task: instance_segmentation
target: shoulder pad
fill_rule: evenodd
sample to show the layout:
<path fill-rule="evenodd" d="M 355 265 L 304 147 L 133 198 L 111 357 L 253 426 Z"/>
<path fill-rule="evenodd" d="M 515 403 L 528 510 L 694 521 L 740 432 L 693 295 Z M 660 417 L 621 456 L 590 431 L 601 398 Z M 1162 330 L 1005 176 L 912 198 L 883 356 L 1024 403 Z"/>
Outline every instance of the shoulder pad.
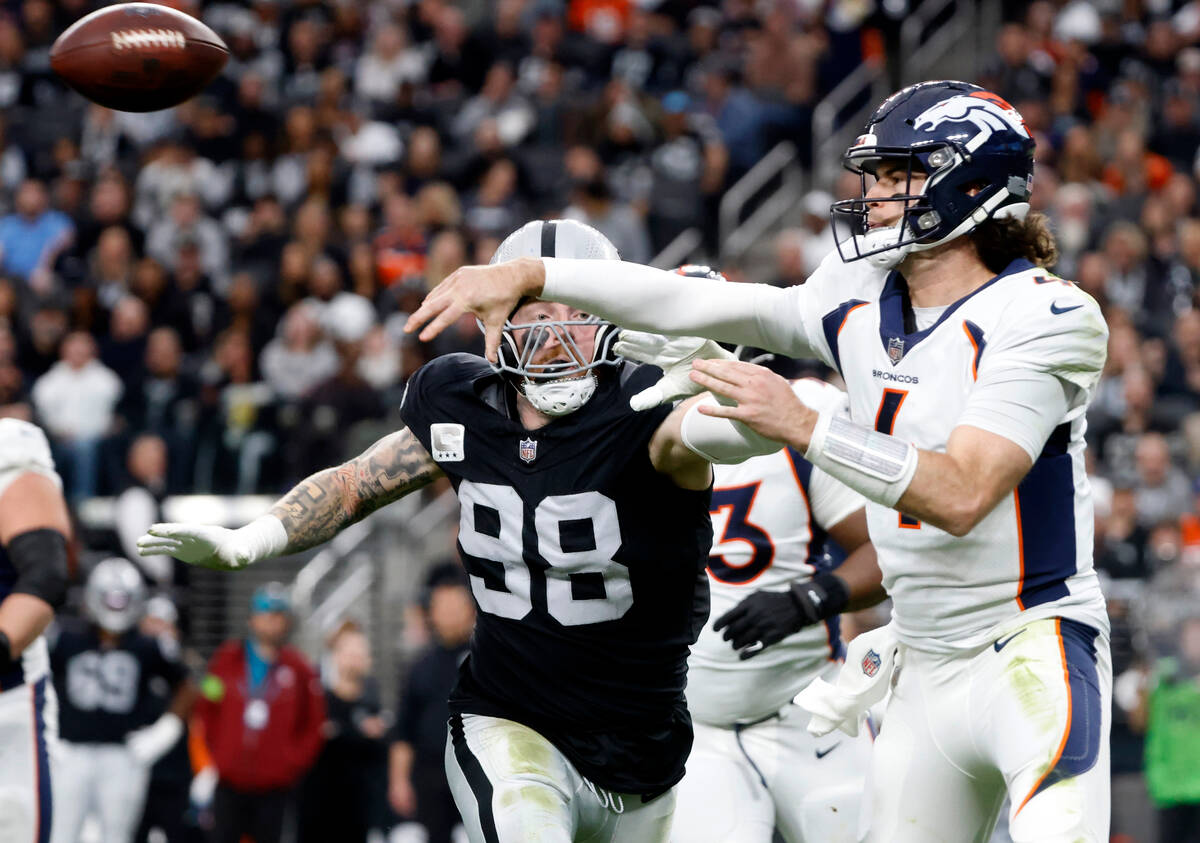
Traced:
<path fill-rule="evenodd" d="M 40 428 L 28 422 L 12 418 L 2 418 L 0 422 L 0 471 L 21 470 L 33 470 L 54 471 L 54 464 L 48 440 Z"/>

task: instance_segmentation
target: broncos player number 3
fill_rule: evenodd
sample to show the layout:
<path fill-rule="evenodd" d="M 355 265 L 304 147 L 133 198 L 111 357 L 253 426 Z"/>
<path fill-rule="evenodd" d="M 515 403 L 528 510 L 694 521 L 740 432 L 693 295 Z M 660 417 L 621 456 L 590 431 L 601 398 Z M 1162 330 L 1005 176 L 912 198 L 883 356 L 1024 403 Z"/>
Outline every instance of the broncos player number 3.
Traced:
<path fill-rule="evenodd" d="M 546 613 L 566 627 L 620 619 L 634 603 L 628 568 L 613 559 L 622 542 L 615 502 L 597 491 L 545 497 L 534 510 L 535 551 L 546 563 Z M 526 561 L 523 542 L 524 504 L 514 488 L 504 485 L 461 481 L 458 491 L 461 509 L 460 543 L 465 554 L 503 565 L 503 591 L 487 583 L 481 575 L 471 574 L 472 591 L 482 611 L 510 619 L 522 619 L 532 610 L 531 585 L 532 573 Z"/>

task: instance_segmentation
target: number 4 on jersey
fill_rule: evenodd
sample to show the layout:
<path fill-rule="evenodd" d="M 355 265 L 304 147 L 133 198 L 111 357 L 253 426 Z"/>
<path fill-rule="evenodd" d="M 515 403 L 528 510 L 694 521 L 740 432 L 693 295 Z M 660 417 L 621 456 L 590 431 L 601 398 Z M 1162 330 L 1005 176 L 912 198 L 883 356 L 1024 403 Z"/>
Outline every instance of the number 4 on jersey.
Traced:
<path fill-rule="evenodd" d="M 875 430 L 889 435 L 893 434 L 896 418 L 904 401 L 908 394 L 908 390 L 901 390 L 885 389 L 877 414 L 875 424 Z M 899 513 L 899 527 L 910 529 L 920 529 L 921 521 L 901 513 Z"/>

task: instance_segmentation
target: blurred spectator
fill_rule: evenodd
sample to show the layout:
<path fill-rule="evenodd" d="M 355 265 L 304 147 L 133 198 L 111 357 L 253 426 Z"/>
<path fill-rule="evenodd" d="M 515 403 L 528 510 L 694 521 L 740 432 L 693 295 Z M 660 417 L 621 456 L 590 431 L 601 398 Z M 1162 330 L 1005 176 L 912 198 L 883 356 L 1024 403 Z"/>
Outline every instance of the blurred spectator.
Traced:
<path fill-rule="evenodd" d="M 258 486 L 265 460 L 275 450 L 274 397 L 269 387 L 258 379 L 252 343 L 248 332 L 231 329 L 217 337 L 213 354 L 202 370 L 201 402 L 202 428 L 197 447 L 196 486 L 222 493 L 248 494 Z"/>
<path fill-rule="evenodd" d="M 171 200 L 169 214 L 149 228 L 146 241 L 146 253 L 170 269 L 178 269 L 181 249 L 186 244 L 196 246 L 204 273 L 221 289 L 226 280 L 229 264 L 229 252 L 228 237 L 214 220 L 204 215 L 198 196 L 192 192 L 179 192 Z"/>
<path fill-rule="evenodd" d="M 706 227 L 706 203 L 724 184 L 728 154 L 719 134 L 708 118 L 689 115 L 690 100 L 683 91 L 675 91 L 663 98 L 663 142 L 649 155 L 652 177 L 648 220 L 653 250 L 659 252 L 688 227 Z"/>
<path fill-rule="evenodd" d="M 124 389 L 118 376 L 96 359 L 96 343 L 90 334 L 75 331 L 62 341 L 61 359 L 34 383 L 32 391 L 33 404 L 40 420 L 50 435 L 57 464 L 66 470 L 69 498 L 76 500 L 96 493 L 98 478 L 99 448 L 102 438 L 112 430 L 115 409 Z"/>
<path fill-rule="evenodd" d="M 612 242 L 624 260 L 647 264 L 652 258 L 649 238 L 644 221 L 629 204 L 614 201 L 611 191 L 602 173 L 598 173 L 595 177 L 577 186 L 573 194 L 573 203 L 565 209 L 562 216 L 566 219 L 574 219 L 596 228 Z"/>
<path fill-rule="evenodd" d="M 328 642 L 328 667 L 325 682 L 326 721 L 323 727 L 325 742 L 317 761 L 304 783 L 299 840 L 315 843 L 336 840 L 348 843 L 366 843 L 369 830 L 383 826 L 387 753 L 385 740 L 387 725 L 382 712 L 378 685 L 371 676 L 372 666 L 369 641 L 361 629 L 353 622 L 345 622 L 335 631 Z"/>
<path fill-rule="evenodd" d="M 166 492 L 168 460 L 166 442 L 152 434 L 142 434 L 132 441 L 125 464 L 132 483 L 115 499 L 113 517 L 115 529 L 122 551 L 137 564 L 146 580 L 155 585 L 168 587 L 174 584 L 176 560 L 168 556 L 141 556 L 137 550 L 137 540 L 153 524 L 165 521 L 161 505 Z"/>
<path fill-rule="evenodd" d="M 377 103 L 386 103 L 394 100 L 403 82 L 422 82 L 427 72 L 428 61 L 423 51 L 408 44 L 406 31 L 400 26 L 390 23 L 377 29 L 368 49 L 358 61 L 355 73 L 355 91 L 360 98 Z"/>
<path fill-rule="evenodd" d="M 161 327 L 152 331 L 147 338 L 143 367 L 137 375 L 129 379 L 118 410 L 130 430 L 153 433 L 165 441 L 168 451 L 167 490 L 178 491 L 190 484 L 192 476 L 193 437 L 198 423 L 198 386 L 194 378 L 182 372 L 182 348 L 178 334 L 173 328 Z"/>
<path fill-rule="evenodd" d="M 1118 486 L 1113 489 L 1108 513 L 1103 518 L 1096 536 L 1095 567 L 1114 579 L 1132 578 L 1147 579 L 1153 574 L 1147 556 L 1149 531 L 1139 523 L 1135 491 L 1131 486 Z"/>
<path fill-rule="evenodd" d="M 459 666 L 466 655 L 469 640 L 474 627 L 475 613 L 465 574 L 457 563 L 447 562 L 434 567 L 427 576 L 423 600 L 433 640 L 426 652 L 412 665 L 401 684 L 400 699 L 390 752 L 389 801 L 397 814 L 420 824 L 427 831 L 429 843 L 449 843 L 454 828 L 461 823 L 445 774 L 444 759 L 449 713 L 448 698 L 457 678 Z"/>
<path fill-rule="evenodd" d="M 1147 433 L 1139 440 L 1136 451 L 1136 463 L 1138 475 L 1138 483 L 1135 495 L 1139 523 L 1147 527 L 1166 522 L 1177 522 L 1182 515 L 1190 509 L 1191 486 L 1182 470 L 1172 464 L 1166 438 L 1156 433 Z"/>
<path fill-rule="evenodd" d="M 142 300 L 132 295 L 125 295 L 117 301 L 112 309 L 107 337 L 103 341 L 100 348 L 100 360 L 126 383 L 140 375 L 146 354 L 149 325 L 148 309 Z"/>
<path fill-rule="evenodd" d="M 530 105 L 516 89 L 513 70 L 507 63 L 499 62 L 489 68 L 482 89 L 479 94 L 469 99 L 458 112 L 452 129 L 462 143 L 474 136 L 483 120 L 494 120 L 501 143 L 507 147 L 516 146 L 525 138 L 533 126 L 534 114 Z"/>
<path fill-rule="evenodd" d="M 338 367 L 338 357 L 332 345 L 323 338 L 315 306 L 308 302 L 300 302 L 289 309 L 283 320 L 281 335 L 270 341 L 263 350 L 260 360 L 260 366 L 265 379 L 277 396 L 285 400 L 298 400 L 317 384 L 334 374 Z"/>
<path fill-rule="evenodd" d="M 196 712 L 218 779 L 212 805 L 213 816 L 212 843 L 238 843 L 246 833 L 258 843 L 280 843 L 285 817 L 292 809 L 294 789 L 313 764 L 322 745 L 322 724 L 325 718 L 324 696 L 316 673 L 299 651 L 286 644 L 291 626 L 290 601 L 283 585 L 272 583 L 258 588 L 252 597 L 248 638 L 227 641 L 214 654 L 203 682 Z"/>
<path fill-rule="evenodd" d="M 44 293 L 50 289 L 48 270 L 59 253 L 69 246 L 74 235 L 75 225 L 65 214 L 50 208 L 49 197 L 44 183 L 36 179 L 28 179 L 22 183 L 16 194 L 13 213 L 0 218 L 0 270 L 27 281 L 35 290 Z"/>

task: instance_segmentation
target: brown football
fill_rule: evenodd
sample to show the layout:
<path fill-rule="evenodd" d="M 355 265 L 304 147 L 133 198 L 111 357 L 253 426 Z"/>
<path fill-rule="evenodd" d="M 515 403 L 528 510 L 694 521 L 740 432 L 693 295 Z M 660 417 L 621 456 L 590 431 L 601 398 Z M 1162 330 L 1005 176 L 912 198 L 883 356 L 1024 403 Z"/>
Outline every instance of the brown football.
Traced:
<path fill-rule="evenodd" d="M 169 108 L 194 96 L 216 77 L 229 57 L 228 49 L 220 37 L 204 23 L 175 9 L 152 3 L 137 2 L 108 6 L 89 14 L 68 28 L 53 44 L 50 55 L 52 69 L 80 94 L 92 101 L 117 111 L 146 112 Z"/>

